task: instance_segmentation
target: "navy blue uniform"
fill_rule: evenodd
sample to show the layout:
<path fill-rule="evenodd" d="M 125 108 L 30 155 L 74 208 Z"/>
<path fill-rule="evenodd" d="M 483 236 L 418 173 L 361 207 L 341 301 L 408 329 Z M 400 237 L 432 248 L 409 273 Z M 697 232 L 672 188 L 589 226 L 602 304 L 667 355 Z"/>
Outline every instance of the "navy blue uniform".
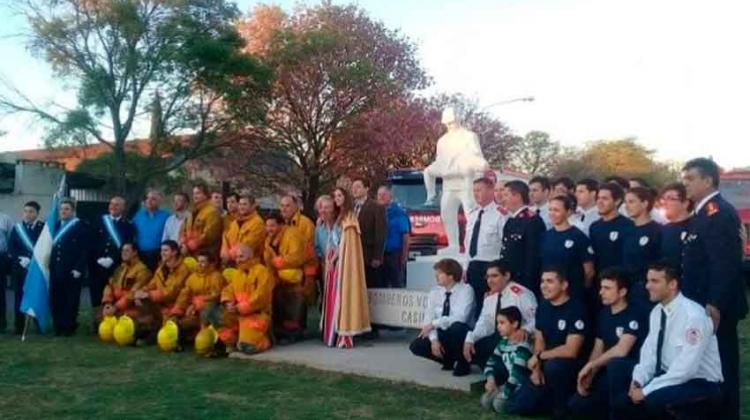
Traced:
<path fill-rule="evenodd" d="M 614 219 L 607 221 L 600 219 L 594 222 L 590 228 L 590 239 L 594 253 L 594 263 L 596 271 L 600 273 L 606 268 L 616 266 L 622 266 L 623 262 L 623 245 L 624 239 L 627 234 L 634 226 L 632 220 L 618 214 Z"/>
<path fill-rule="evenodd" d="M 739 347 L 737 333 L 737 323 L 747 315 L 748 309 L 741 272 L 742 256 L 742 241 L 740 235 L 741 224 L 735 209 L 718 194 L 709 200 L 703 207 L 696 209 L 696 214 L 691 220 L 683 250 L 683 276 L 681 288 L 685 296 L 703 305 L 710 304 L 720 310 L 721 320 L 717 332 L 717 336 L 724 380 L 722 387 L 724 399 L 722 419 L 739 419 Z"/>
<path fill-rule="evenodd" d="M 539 251 L 540 243 L 546 228 L 543 221 L 535 212 L 527 207 L 518 212 L 516 216 L 508 218 L 503 229 L 503 244 L 500 259 L 508 263 L 512 274 L 512 279 L 532 291 L 539 297 L 539 281 L 541 261 Z"/>
<path fill-rule="evenodd" d="M 669 262 L 675 267 L 682 267 L 682 256 L 684 244 L 687 238 L 689 225 L 691 220 L 689 217 L 688 219 L 678 222 L 666 224 L 662 226 L 661 257 Z"/>
<path fill-rule="evenodd" d="M 119 265 L 121 260 L 120 249 L 123 243 L 134 243 L 136 230 L 132 222 L 123 217 L 116 220 L 111 219 L 109 215 L 102 215 L 94 226 L 92 242 L 90 268 L 89 285 L 92 307 L 98 307 L 101 303 L 103 291 L 109 279 Z M 104 267 L 96 262 L 101 258 L 111 258 L 114 263 L 109 267 Z M 108 217 L 111 222 L 111 227 L 115 229 L 116 239 L 110 232 L 104 219 Z"/>
<path fill-rule="evenodd" d="M 631 303 L 642 305 L 650 308 L 651 306 L 645 286 L 647 270 L 648 265 L 660 259 L 661 245 L 661 226 L 656 222 L 652 221 L 642 226 L 634 226 L 626 236 L 623 246 L 623 266 L 630 276 L 632 284 L 629 294 Z"/>
<path fill-rule="evenodd" d="M 56 235 L 50 258 L 50 302 L 53 324 L 56 335 L 73 335 L 77 328 L 77 318 L 80 301 L 81 284 L 87 267 L 87 258 L 90 242 L 90 227 L 81 221 L 68 221 L 74 224 L 67 229 L 62 228 L 59 221 L 54 231 Z M 73 269 L 82 275 L 77 278 L 72 274 Z"/>
<path fill-rule="evenodd" d="M 507 413 L 519 415 L 534 415 L 552 411 L 555 418 L 562 417 L 567 410 L 568 400 L 575 390 L 576 380 L 581 358 L 572 359 L 550 359 L 542 362 L 542 368 L 545 379 L 545 384 L 541 386 L 536 386 L 529 380 L 525 381 L 520 388 L 506 404 Z M 546 350 L 564 345 L 569 335 L 576 335 L 585 336 L 588 331 L 587 313 L 584 306 L 579 300 L 572 298 L 561 305 L 555 306 L 546 301 L 542 302 L 537 310 L 535 327 L 543 336 Z"/>
<path fill-rule="evenodd" d="M 571 227 L 564 231 L 558 231 L 554 229 L 547 230 L 543 235 L 542 239 L 541 250 L 542 266 L 558 266 L 563 268 L 567 276 L 569 284 L 571 297 L 581 297 L 584 289 L 584 273 L 583 264 L 587 262 L 592 262 L 594 257 L 594 251 L 587 236 L 576 227 Z"/>
<path fill-rule="evenodd" d="M 641 345 L 647 334 L 648 326 L 648 315 L 641 307 L 631 304 L 621 311 L 615 314 L 610 306 L 602 308 L 598 315 L 596 330 L 596 338 L 602 340 L 604 347 L 603 352 L 608 351 L 618 343 L 623 334 L 629 334 L 635 337 L 637 341 L 623 361 L 619 358 L 610 360 L 606 367 L 597 373 L 589 390 L 589 395 L 584 397 L 577 393 L 570 399 L 569 408 L 576 418 L 606 418 L 610 407 L 611 389 L 620 389 L 627 388 L 630 383 L 629 373 L 638 358 Z M 616 371 L 619 365 L 626 362 L 630 370 L 626 370 L 626 375 L 616 372 L 610 375 L 610 365 Z"/>
<path fill-rule="evenodd" d="M 22 257 L 32 259 L 33 253 L 33 247 L 36 243 L 44 227 L 44 223 L 40 221 L 35 221 L 31 223 L 20 223 L 15 225 L 11 233 L 8 245 L 8 253 L 10 260 L 11 280 L 14 291 L 15 331 L 18 334 L 22 332 L 24 327 L 25 316 L 20 310 L 21 301 L 23 296 L 23 290 L 27 269 L 20 265 L 19 258 Z M 28 245 L 16 229 L 20 228 L 26 233 L 26 237 L 30 242 Z"/>
<path fill-rule="evenodd" d="M 629 334 L 635 336 L 637 340 L 627 357 L 632 357 L 637 358 L 640 350 L 640 347 L 648 332 L 648 314 L 640 307 L 630 304 L 623 310 L 615 314 L 612 312 L 611 307 L 604 307 L 600 312 L 597 321 L 597 332 L 596 337 L 602 340 L 604 344 L 604 351 L 606 352 L 617 344 L 623 334 Z"/>

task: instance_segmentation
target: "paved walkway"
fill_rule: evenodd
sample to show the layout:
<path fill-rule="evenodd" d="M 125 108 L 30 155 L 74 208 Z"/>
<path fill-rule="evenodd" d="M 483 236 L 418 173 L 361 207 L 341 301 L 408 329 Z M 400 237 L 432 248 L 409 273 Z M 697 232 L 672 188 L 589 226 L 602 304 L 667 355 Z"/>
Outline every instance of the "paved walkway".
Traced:
<path fill-rule="evenodd" d="M 311 339 L 291 345 L 278 346 L 263 354 L 252 356 L 248 356 L 234 353 L 231 357 L 236 358 L 300 365 L 322 370 L 354 374 L 399 382 L 407 382 L 429 387 L 441 388 L 468 392 L 481 386 L 482 378 L 477 367 L 473 367 L 473 374 L 458 379 L 449 372 L 442 371 L 437 363 L 413 356 L 407 346 L 416 333 L 412 331 L 394 332 L 388 331 L 382 333 L 380 338 L 376 340 L 358 342 L 354 349 L 345 350 L 325 347 L 319 340 Z"/>

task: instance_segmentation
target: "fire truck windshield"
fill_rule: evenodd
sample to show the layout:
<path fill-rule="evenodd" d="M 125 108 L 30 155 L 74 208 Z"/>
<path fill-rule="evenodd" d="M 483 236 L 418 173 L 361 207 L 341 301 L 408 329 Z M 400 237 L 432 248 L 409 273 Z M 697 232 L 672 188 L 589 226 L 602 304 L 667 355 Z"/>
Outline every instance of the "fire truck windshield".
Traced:
<path fill-rule="evenodd" d="M 720 185 L 720 191 L 723 197 L 733 205 L 737 209 L 750 209 L 750 179 L 722 179 Z"/>
<path fill-rule="evenodd" d="M 391 182 L 391 188 L 394 199 L 407 210 L 428 211 L 439 211 L 439 203 L 442 186 L 439 182 L 437 185 L 437 199 L 435 205 L 431 206 L 425 206 L 426 196 L 426 190 L 422 179 L 414 180 L 408 180 L 403 179 L 399 180 L 395 180 Z"/>

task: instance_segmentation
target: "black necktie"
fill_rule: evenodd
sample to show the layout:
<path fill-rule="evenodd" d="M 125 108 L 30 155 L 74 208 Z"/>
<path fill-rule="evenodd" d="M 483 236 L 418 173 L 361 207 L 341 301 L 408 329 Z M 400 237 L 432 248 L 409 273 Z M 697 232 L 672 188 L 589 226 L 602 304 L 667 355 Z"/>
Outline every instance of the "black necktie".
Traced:
<path fill-rule="evenodd" d="M 484 210 L 480 210 L 477 220 L 473 227 L 472 234 L 470 242 L 469 253 L 470 258 L 474 258 L 477 254 L 477 250 L 479 237 L 479 232 L 481 227 L 481 223 Z"/>
<path fill-rule="evenodd" d="M 497 319 L 497 316 L 500 311 L 502 308 L 501 297 L 502 299 L 502 292 L 498 292 L 497 298 L 496 307 L 495 319 Z"/>
<path fill-rule="evenodd" d="M 440 316 L 449 316 L 450 314 L 450 297 L 452 293 L 453 292 L 447 291 L 445 293 L 445 299 L 443 304 L 442 315 Z"/>
<path fill-rule="evenodd" d="M 656 354 L 656 372 L 655 376 L 659 376 L 665 373 L 662 368 L 662 350 L 664 342 L 664 338 L 666 327 L 667 315 L 663 308 L 661 311 L 660 325 L 660 329 L 658 334 Z"/>

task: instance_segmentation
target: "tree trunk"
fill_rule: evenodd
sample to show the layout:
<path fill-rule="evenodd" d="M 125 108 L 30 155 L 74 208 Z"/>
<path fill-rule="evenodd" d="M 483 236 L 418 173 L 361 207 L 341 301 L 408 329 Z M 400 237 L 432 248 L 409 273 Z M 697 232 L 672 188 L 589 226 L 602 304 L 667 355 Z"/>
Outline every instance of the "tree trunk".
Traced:
<path fill-rule="evenodd" d="M 318 171 L 313 170 L 311 173 L 306 175 L 306 180 L 307 188 L 302 192 L 303 200 L 303 204 L 304 208 L 303 213 L 313 220 L 315 220 L 316 215 L 314 206 L 317 198 L 320 193 L 320 176 Z"/>
<path fill-rule="evenodd" d="M 126 173 L 125 160 L 124 141 L 116 141 L 114 151 L 113 150 L 114 158 L 113 179 L 116 193 L 123 196 L 126 196 Z"/>

